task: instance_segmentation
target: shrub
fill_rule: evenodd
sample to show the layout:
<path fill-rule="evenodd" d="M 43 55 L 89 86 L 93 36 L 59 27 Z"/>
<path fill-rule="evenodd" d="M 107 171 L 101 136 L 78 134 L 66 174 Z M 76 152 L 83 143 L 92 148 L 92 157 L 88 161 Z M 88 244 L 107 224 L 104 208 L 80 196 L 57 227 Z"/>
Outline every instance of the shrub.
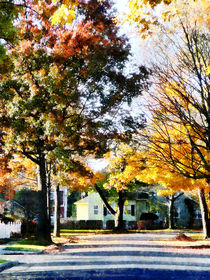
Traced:
<path fill-rule="evenodd" d="M 103 227 L 103 222 L 100 220 L 89 220 L 88 222 L 87 220 L 87 225 L 88 229 L 102 229 Z"/>
<path fill-rule="evenodd" d="M 103 224 L 101 220 L 81 220 L 77 221 L 71 221 L 66 224 L 65 228 L 72 229 L 82 229 L 86 230 L 91 229 L 101 229 L 103 228 Z"/>
<path fill-rule="evenodd" d="M 114 220 L 108 220 L 106 223 L 106 229 L 114 229 L 115 225 Z"/>
<path fill-rule="evenodd" d="M 137 222 L 135 221 L 128 221 L 127 225 L 128 229 L 137 229 Z"/>
<path fill-rule="evenodd" d="M 31 221 L 23 220 L 21 224 L 21 234 L 23 237 L 27 236 L 31 236 L 36 234 L 37 230 L 37 224 L 33 221 Z"/>

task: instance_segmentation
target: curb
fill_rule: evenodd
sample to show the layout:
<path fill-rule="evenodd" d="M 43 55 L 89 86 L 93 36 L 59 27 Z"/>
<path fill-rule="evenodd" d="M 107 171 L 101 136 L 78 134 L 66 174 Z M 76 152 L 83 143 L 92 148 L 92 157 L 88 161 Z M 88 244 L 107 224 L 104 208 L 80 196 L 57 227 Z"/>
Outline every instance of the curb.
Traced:
<path fill-rule="evenodd" d="M 8 262 L 0 264 L 0 272 L 8 268 L 10 268 L 19 264 L 19 262 L 17 261 L 8 261 Z"/>
<path fill-rule="evenodd" d="M 25 255 L 38 254 L 42 254 L 43 252 L 43 250 L 37 251 L 16 251 L 8 250 L 4 250 L 1 255 Z"/>

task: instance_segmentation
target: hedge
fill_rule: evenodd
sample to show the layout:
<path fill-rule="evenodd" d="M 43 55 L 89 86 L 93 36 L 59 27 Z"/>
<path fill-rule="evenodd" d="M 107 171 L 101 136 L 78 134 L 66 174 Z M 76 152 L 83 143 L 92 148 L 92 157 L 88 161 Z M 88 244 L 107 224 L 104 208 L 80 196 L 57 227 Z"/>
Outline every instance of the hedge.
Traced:
<path fill-rule="evenodd" d="M 67 224 L 65 228 L 72 229 L 103 229 L 103 222 L 100 220 L 80 220 L 78 221 L 73 221 L 67 222 Z"/>

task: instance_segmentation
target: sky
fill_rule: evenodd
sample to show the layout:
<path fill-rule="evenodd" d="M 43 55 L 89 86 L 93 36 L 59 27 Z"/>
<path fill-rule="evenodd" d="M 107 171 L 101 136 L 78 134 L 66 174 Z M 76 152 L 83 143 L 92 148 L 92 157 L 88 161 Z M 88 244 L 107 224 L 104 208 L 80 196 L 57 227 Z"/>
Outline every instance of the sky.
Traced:
<path fill-rule="evenodd" d="M 131 25 L 125 24 L 122 28 L 121 26 L 122 32 L 126 34 L 130 41 L 132 52 L 133 52 L 134 60 L 137 64 L 144 64 L 145 61 L 144 60 L 145 57 L 144 48 L 141 44 L 141 41 L 136 32 L 136 31 Z M 127 12 L 128 10 L 128 5 L 129 1 L 127 0 L 114 0 L 116 7 L 120 15 Z"/>
<path fill-rule="evenodd" d="M 144 64 L 144 49 L 142 45 L 141 47 L 140 40 L 136 34 L 135 30 L 129 25 L 124 25 L 121 29 L 123 34 L 124 32 L 128 38 L 129 38 L 131 46 L 131 50 L 133 54 L 133 60 L 132 62 L 138 65 L 140 65 Z M 88 160 L 88 164 L 95 172 L 100 171 L 105 168 L 108 164 L 107 160 L 103 159 L 90 159 Z M 122 14 L 128 10 L 128 0 L 115 0 L 117 11 L 118 9 L 119 14 Z M 137 112 L 140 108 L 140 102 L 137 101 L 139 100 L 135 100 L 132 105 L 132 111 Z"/>

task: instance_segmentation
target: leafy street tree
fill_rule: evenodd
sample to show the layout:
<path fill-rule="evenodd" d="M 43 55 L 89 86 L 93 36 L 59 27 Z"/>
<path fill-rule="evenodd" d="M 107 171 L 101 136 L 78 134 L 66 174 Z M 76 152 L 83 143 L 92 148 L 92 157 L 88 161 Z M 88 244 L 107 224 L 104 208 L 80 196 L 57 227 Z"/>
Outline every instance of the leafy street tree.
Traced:
<path fill-rule="evenodd" d="M 13 62 L 13 71 L 7 75 L 1 75 L 0 94 L 1 109 L 0 114 L 0 120 L 2 132 L 1 141 L 6 152 L 22 154 L 36 164 L 39 169 L 41 199 L 40 200 L 39 234 L 41 238 L 51 242 L 49 218 L 47 211 L 47 164 L 52 158 L 56 158 L 57 162 L 63 164 L 66 169 L 74 169 L 74 162 L 78 155 L 99 154 L 105 150 L 107 140 L 119 136 L 124 137 L 122 132 L 125 132 L 131 122 L 135 123 L 130 116 L 124 115 L 120 122 L 120 128 L 116 122 L 123 116 L 123 103 L 128 103 L 146 87 L 148 74 L 144 67 L 140 68 L 137 73 L 126 74 L 126 64 L 130 55 L 130 49 L 126 39 L 118 34 L 118 29 L 113 20 L 112 10 L 109 1 L 99 1 L 91 0 L 79 2 L 77 13 L 81 16 L 69 27 L 56 25 L 52 26 L 48 20 L 54 12 L 55 8 L 44 1 L 34 2 L 33 9 L 33 14 L 28 13 L 26 17 L 22 16 L 18 24 L 18 29 L 20 40 L 18 44 L 8 49 L 8 53 Z"/>
<path fill-rule="evenodd" d="M 141 171 L 143 167 L 143 161 L 141 166 L 139 159 L 138 160 L 136 156 L 133 149 L 128 145 L 124 144 L 120 144 L 115 147 L 112 152 L 107 154 L 107 158 L 109 162 L 107 169 L 107 177 L 105 180 L 95 184 L 95 188 L 101 197 L 106 207 L 110 213 L 114 216 L 115 220 L 115 229 L 120 230 L 124 229 L 123 217 L 124 207 L 125 202 L 128 198 L 128 192 L 131 192 L 140 187 L 142 185 L 136 183 L 135 180 L 136 177 Z M 114 208 L 110 205 L 114 197 L 117 204 L 117 209 L 112 209 Z"/>
<path fill-rule="evenodd" d="M 117 192 L 118 204 L 118 211 L 111 209 L 110 205 L 106 205 L 105 199 L 106 193 L 102 191 L 102 187 L 96 185 L 96 189 L 99 193 L 108 209 L 116 218 L 117 224 L 123 225 L 123 208 L 126 198 L 127 192 L 134 191 L 138 188 L 144 186 L 143 182 L 147 184 L 148 189 L 155 191 L 160 196 L 166 197 L 169 217 L 169 228 L 174 228 L 174 213 L 175 215 L 174 203 L 180 196 L 184 194 L 184 191 L 188 191 L 194 187 L 190 186 L 189 179 L 175 173 L 170 173 L 168 167 L 164 168 L 159 164 L 158 166 L 154 159 L 154 154 L 149 150 L 144 148 L 140 150 L 140 148 L 137 144 L 136 147 L 122 144 L 110 155 L 109 153 L 108 159 L 111 163 L 108 167 L 108 179 L 103 185 L 104 189 L 109 190 L 109 196 L 110 192 L 114 198 Z M 148 187 L 149 183 L 150 187 Z"/>
<path fill-rule="evenodd" d="M 147 137 L 148 144 L 152 152 L 150 156 L 153 160 L 153 164 L 164 170 L 176 174 L 181 175 L 188 179 L 189 187 L 198 189 L 203 223 L 204 236 L 209 238 L 210 232 L 208 217 L 208 209 L 206 201 L 206 196 L 209 191 L 210 175 L 210 120 L 209 116 L 210 108 L 209 78 L 208 74 L 209 56 L 209 43 L 208 35 L 205 31 L 201 32 L 196 27 L 192 28 L 181 22 L 181 26 L 184 37 L 179 37 L 180 41 L 174 40 L 174 38 L 166 34 L 164 47 L 160 44 L 159 55 L 159 63 L 153 63 L 153 75 L 154 79 L 153 90 L 150 91 L 149 96 L 150 100 L 149 104 L 153 118 Z M 179 184 L 173 186 L 177 191 L 177 186 L 182 186 Z"/>

